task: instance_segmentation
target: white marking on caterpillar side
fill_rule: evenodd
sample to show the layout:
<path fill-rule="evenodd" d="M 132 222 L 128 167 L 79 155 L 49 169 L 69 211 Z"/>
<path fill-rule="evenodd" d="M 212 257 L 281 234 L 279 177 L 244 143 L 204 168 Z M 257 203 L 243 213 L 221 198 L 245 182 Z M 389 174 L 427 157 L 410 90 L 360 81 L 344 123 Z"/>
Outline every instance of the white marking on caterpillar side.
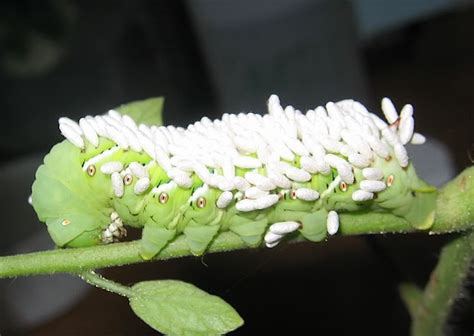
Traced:
<path fill-rule="evenodd" d="M 384 99 L 383 97 L 381 104 L 381 108 L 384 114 L 387 121 L 391 124 L 395 122 L 398 118 L 398 114 L 395 107 L 390 99 L 385 97 Z"/>
<path fill-rule="evenodd" d="M 411 140 L 411 144 L 418 145 L 424 144 L 426 140 L 426 139 L 422 134 L 418 133 L 415 132 Z"/>
<path fill-rule="evenodd" d="M 379 168 L 374 167 L 368 167 L 370 168 L 365 168 L 362 170 L 362 174 L 366 180 L 379 180 L 383 178 L 383 171 Z"/>
<path fill-rule="evenodd" d="M 133 175 L 139 178 L 148 177 L 148 172 L 146 168 L 141 164 L 137 162 L 131 162 L 128 166 L 128 167 Z"/>
<path fill-rule="evenodd" d="M 401 167 L 407 167 L 409 163 L 409 159 L 408 154 L 405 148 L 402 144 L 396 144 L 393 149 L 394 149 L 394 152 L 395 156 Z"/>
<path fill-rule="evenodd" d="M 232 192 L 228 191 L 224 191 L 218 198 L 216 204 L 217 207 L 221 209 L 223 209 L 227 207 L 232 201 L 233 200 L 233 196 Z"/>
<path fill-rule="evenodd" d="M 233 162 L 235 166 L 246 169 L 256 168 L 260 168 L 262 166 L 262 162 L 258 159 L 252 157 L 246 156 L 241 156 L 234 158 Z"/>
<path fill-rule="evenodd" d="M 63 136 L 68 140 L 75 146 L 80 148 L 84 148 L 84 142 L 80 134 L 72 127 L 69 124 L 63 123 L 59 125 L 59 128 Z"/>
<path fill-rule="evenodd" d="M 31 194 L 28 198 L 28 203 L 31 205 L 33 205 L 32 195 Z"/>
<path fill-rule="evenodd" d="M 149 188 L 150 184 L 150 179 L 147 177 L 141 177 L 143 178 L 139 178 L 139 179 L 134 186 L 134 193 L 138 195 L 139 195 L 143 193 Z"/>
<path fill-rule="evenodd" d="M 278 222 L 273 224 L 269 227 L 269 231 L 277 235 L 285 235 L 289 233 L 291 233 L 297 230 L 301 227 L 301 224 L 297 222 L 293 221 L 287 221 L 283 222 Z"/>
<path fill-rule="evenodd" d="M 117 197 L 122 197 L 124 193 L 124 187 L 123 180 L 121 176 L 118 172 L 114 172 L 111 176 L 111 181 L 114 194 Z"/>
<path fill-rule="evenodd" d="M 373 193 L 363 190 L 357 190 L 352 193 L 352 199 L 355 201 L 364 201 L 371 200 L 373 197 Z"/>
<path fill-rule="evenodd" d="M 102 165 L 100 169 L 102 173 L 110 175 L 115 172 L 119 172 L 123 169 L 123 165 L 121 162 L 117 161 L 111 161 L 113 162 L 108 162 Z"/>
<path fill-rule="evenodd" d="M 362 180 L 359 185 L 362 191 L 363 190 L 369 192 L 375 193 L 376 192 L 380 192 L 386 189 L 386 186 L 384 182 L 382 181 L 366 180 Z"/>
<path fill-rule="evenodd" d="M 86 171 L 88 167 L 92 165 L 96 165 L 99 162 L 114 154 L 119 150 L 119 147 L 115 146 L 99 154 L 84 162 L 82 169 L 84 171 Z"/>
<path fill-rule="evenodd" d="M 297 198 L 306 201 L 314 201 L 318 199 L 319 197 L 319 193 L 316 191 L 312 189 L 308 188 L 297 188 L 295 192 Z"/>
<path fill-rule="evenodd" d="M 334 190 L 334 189 L 338 187 L 341 181 L 341 177 L 338 175 L 329 185 L 327 189 L 320 194 L 320 198 L 323 199 L 327 196 L 332 194 Z"/>
<path fill-rule="evenodd" d="M 247 189 L 244 194 L 246 198 L 255 199 L 268 194 L 268 191 L 264 191 L 256 187 L 251 187 Z"/>
<path fill-rule="evenodd" d="M 151 192 L 154 194 L 160 194 L 164 192 L 168 193 L 173 190 L 177 187 L 177 183 L 175 181 L 171 180 L 170 182 L 163 184 L 153 188 Z M 188 202 L 192 200 L 190 199 L 189 199 Z"/>
<path fill-rule="evenodd" d="M 79 121 L 79 125 L 86 139 L 87 140 L 95 147 L 97 147 L 99 143 L 99 140 L 96 132 L 92 126 L 87 119 L 83 118 L 82 117 Z"/>
<path fill-rule="evenodd" d="M 336 234 L 339 228 L 339 217 L 336 211 L 330 210 L 327 217 L 327 232 L 331 235 L 332 235 Z"/>
<path fill-rule="evenodd" d="M 255 202 L 255 207 L 260 210 L 268 208 L 276 204 L 279 200 L 279 196 L 275 194 L 270 194 L 268 195 L 262 196 L 256 199 Z"/>
<path fill-rule="evenodd" d="M 206 184 L 205 184 L 200 187 L 196 189 L 190 197 L 188 201 L 188 203 L 191 202 L 196 202 L 200 197 L 204 197 L 209 190 L 209 186 Z"/>

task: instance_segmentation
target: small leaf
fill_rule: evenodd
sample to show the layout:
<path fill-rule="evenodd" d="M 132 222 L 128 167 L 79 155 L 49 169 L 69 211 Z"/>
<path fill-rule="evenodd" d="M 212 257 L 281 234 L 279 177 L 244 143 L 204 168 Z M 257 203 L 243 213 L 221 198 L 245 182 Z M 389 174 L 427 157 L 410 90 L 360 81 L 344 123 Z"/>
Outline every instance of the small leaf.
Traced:
<path fill-rule="evenodd" d="M 133 295 L 130 299 L 131 308 L 140 318 L 153 328 L 163 333 L 173 335 L 219 335 L 227 333 L 241 326 L 244 322 L 237 312 L 227 303 L 219 297 L 211 295 L 188 283 L 174 280 L 163 280 L 161 281 L 148 281 L 138 283 L 132 287 Z"/>
<path fill-rule="evenodd" d="M 164 97 L 159 97 L 155 98 L 150 98 L 145 100 L 137 101 L 122 105 L 115 109 L 122 114 L 125 114 L 129 116 L 138 124 L 144 124 L 149 126 L 154 125 L 158 126 L 162 125 L 162 113 L 164 101 Z"/>

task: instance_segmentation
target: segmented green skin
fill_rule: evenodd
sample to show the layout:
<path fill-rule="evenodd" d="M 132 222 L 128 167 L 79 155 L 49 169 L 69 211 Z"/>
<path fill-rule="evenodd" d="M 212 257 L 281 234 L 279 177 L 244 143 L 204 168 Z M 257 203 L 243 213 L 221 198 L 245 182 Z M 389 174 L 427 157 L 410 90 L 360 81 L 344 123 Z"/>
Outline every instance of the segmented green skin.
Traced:
<path fill-rule="evenodd" d="M 393 175 L 393 184 L 378 194 L 375 199 L 363 202 L 354 202 L 351 197 L 352 192 L 358 188 L 359 181 L 363 179 L 361 169 L 353 168 L 356 182 L 343 191 L 339 186 L 316 201 L 310 202 L 292 198 L 291 192 L 282 195 L 282 200 L 270 208 L 248 212 L 240 212 L 235 207 L 236 199 L 226 209 L 220 209 L 214 204 L 222 191 L 210 187 L 203 195 L 207 204 L 203 207 L 189 200 L 194 191 L 204 184 L 197 176 L 193 174 L 193 187 L 188 189 L 177 187 L 168 192 L 169 198 L 166 203 L 159 202 L 159 195 L 151 192 L 152 188 L 171 181 L 165 172 L 155 163 L 148 168 L 151 183 L 149 189 L 143 195 L 137 195 L 132 191 L 137 179 L 126 185 L 123 197 L 114 197 L 109 175 L 100 173 L 100 167 L 107 162 L 120 161 L 125 166 L 132 162 L 148 163 L 153 160 L 146 154 L 121 149 L 112 155 L 95 164 L 97 174 L 90 176 L 81 168 L 85 161 L 116 145 L 109 140 L 101 138 L 99 146 L 95 148 L 89 144 L 82 150 L 74 146 L 66 140 L 54 146 L 44 160 L 44 164 L 38 169 L 32 189 L 33 205 L 40 220 L 46 223 L 51 237 L 59 247 L 77 247 L 101 244 L 101 234 L 110 222 L 110 214 L 115 210 L 127 225 L 143 229 L 141 255 L 150 259 L 178 235 L 184 235 L 191 251 L 197 255 L 203 254 L 211 241 L 220 232 L 229 230 L 240 236 L 243 241 L 251 246 L 259 245 L 268 227 L 273 223 L 290 220 L 302 223 L 300 233 L 310 241 L 321 241 L 327 237 L 326 220 L 329 211 L 334 210 L 340 213 L 364 210 L 388 212 L 404 218 L 417 228 L 428 229 L 433 221 L 436 190 L 418 178 L 412 165 L 402 169 L 395 159 L 385 160 L 377 157 L 371 166 L 383 169 L 385 178 Z M 330 175 L 314 174 L 308 183 L 294 183 L 295 188 L 312 188 L 322 195 L 338 173 L 334 169 Z M 238 168 L 236 173 L 243 176 L 247 170 Z M 260 168 L 259 173 L 265 175 L 265 168 Z M 297 165 L 299 157 L 292 164 Z"/>

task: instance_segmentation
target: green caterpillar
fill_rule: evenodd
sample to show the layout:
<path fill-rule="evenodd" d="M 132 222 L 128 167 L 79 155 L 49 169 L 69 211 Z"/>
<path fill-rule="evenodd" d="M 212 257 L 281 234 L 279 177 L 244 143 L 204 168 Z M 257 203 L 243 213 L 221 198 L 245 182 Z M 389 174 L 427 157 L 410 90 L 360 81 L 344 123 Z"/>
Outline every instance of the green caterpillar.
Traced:
<path fill-rule="evenodd" d="M 179 235 L 184 235 L 192 254 L 201 255 L 219 232 L 231 230 L 250 246 L 257 246 L 264 241 L 269 248 L 277 245 L 286 235 L 297 232 L 310 241 L 320 241 L 338 232 L 338 214 L 363 210 L 385 212 L 405 218 L 414 228 L 427 229 L 433 224 L 436 189 L 418 178 L 404 147 L 408 142 L 422 144 L 424 137 L 414 131 L 413 107 L 405 105 L 399 116 L 390 100 L 382 99 L 382 108 L 388 123 L 370 113 L 358 102 L 346 100 L 302 113 L 290 106 L 283 108 L 277 96 L 273 95 L 268 100 L 269 113 L 263 116 L 254 114 L 224 115 L 221 120 L 210 121 L 207 117 L 185 129 L 181 128 L 146 125 L 146 116 L 137 114 L 135 110 L 160 102 L 155 100 L 132 104 L 102 116 L 82 118 L 78 123 L 66 118 L 60 118 L 60 130 L 67 139 L 53 147 L 38 170 L 32 189 L 32 204 L 40 220 L 45 222 L 56 245 L 62 247 L 82 247 L 118 241 L 126 235 L 124 224 L 143 229 L 140 253 L 143 258 L 150 259 Z"/>

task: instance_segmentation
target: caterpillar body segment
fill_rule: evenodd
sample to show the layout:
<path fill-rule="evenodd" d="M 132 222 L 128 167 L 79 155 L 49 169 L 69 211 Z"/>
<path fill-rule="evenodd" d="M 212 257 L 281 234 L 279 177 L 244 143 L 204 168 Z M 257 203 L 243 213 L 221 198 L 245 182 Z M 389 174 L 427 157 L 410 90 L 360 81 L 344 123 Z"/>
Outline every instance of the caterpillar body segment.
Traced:
<path fill-rule="evenodd" d="M 221 119 L 212 121 L 206 118 L 186 128 L 139 125 L 128 115 L 121 115 L 113 110 L 102 116 L 82 118 L 78 123 L 66 118 L 60 118 L 60 129 L 67 139 L 53 147 L 38 170 L 32 189 L 32 203 L 40 220 L 46 223 L 50 234 L 56 245 L 63 247 L 87 246 L 118 241 L 126 235 L 125 225 L 143 229 L 140 252 L 143 258 L 150 259 L 179 235 L 184 235 L 190 249 L 196 255 L 202 255 L 219 232 L 232 231 L 251 247 L 264 243 L 269 247 L 276 246 L 286 235 L 299 234 L 312 241 L 320 241 L 337 232 L 339 225 L 339 213 L 361 211 L 383 211 L 402 217 L 419 229 L 427 229 L 433 224 L 436 190 L 418 178 L 403 145 L 410 141 L 419 142 L 421 136 L 414 132 L 412 113 L 404 112 L 399 117 L 390 100 L 384 98 L 382 106 L 389 120 L 389 124 L 367 111 L 360 103 L 348 100 L 319 107 L 304 114 L 290 106 L 283 108 L 275 95 L 268 100 L 269 113 L 263 116 L 254 114 L 224 115 Z"/>

